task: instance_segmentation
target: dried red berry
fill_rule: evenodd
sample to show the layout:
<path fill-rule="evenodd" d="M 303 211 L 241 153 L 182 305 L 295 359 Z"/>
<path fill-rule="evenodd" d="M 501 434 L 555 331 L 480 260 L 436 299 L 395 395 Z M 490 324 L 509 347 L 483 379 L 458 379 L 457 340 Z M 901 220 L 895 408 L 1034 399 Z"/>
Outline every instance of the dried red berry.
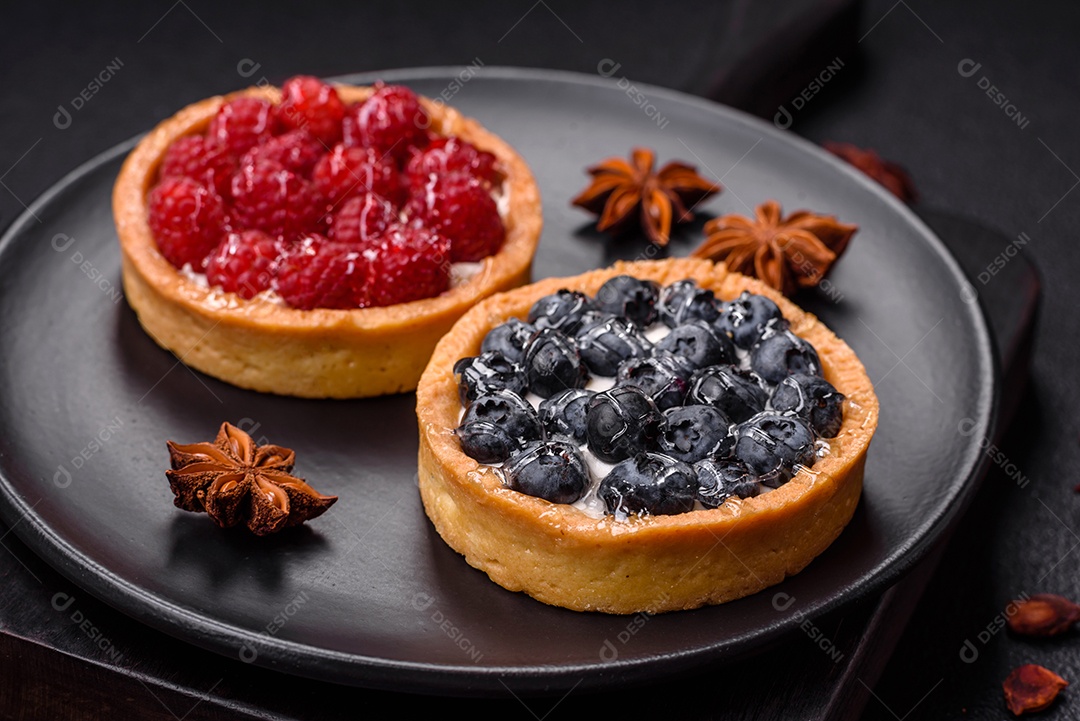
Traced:
<path fill-rule="evenodd" d="M 343 132 L 345 145 L 371 147 L 383 154 L 393 155 L 400 163 L 408 158 L 410 146 L 422 147 L 427 141 L 427 128 L 430 122 L 416 95 L 407 87 L 377 83 L 373 94 L 363 103 L 350 107 L 343 121 Z"/>
<path fill-rule="evenodd" d="M 322 156 L 313 172 L 313 181 L 317 190 L 333 205 L 345 198 L 373 192 L 396 204 L 402 201 L 399 173 L 391 157 L 383 155 L 373 148 L 348 147 L 338 144 L 331 152 Z"/>
<path fill-rule="evenodd" d="M 321 143 L 305 130 L 299 129 L 269 139 L 265 142 L 250 149 L 242 159 L 240 166 L 252 165 L 261 160 L 270 160 L 299 175 L 309 177 L 316 164 L 325 152 Z"/>
<path fill-rule="evenodd" d="M 209 141 L 225 148 L 238 158 L 255 145 L 271 137 L 276 127 L 273 104 L 265 100 L 249 97 L 241 97 L 223 104 L 209 124 L 207 135 Z"/>
<path fill-rule="evenodd" d="M 1021 635 L 1043 637 L 1058 635 L 1067 631 L 1080 619 L 1080 606 L 1059 595 L 1053 594 L 1037 594 L 1027 599 L 1015 601 L 1011 604 L 1016 607 L 1016 612 L 1009 617 L 1007 622 L 1011 631 Z"/>
<path fill-rule="evenodd" d="M 187 136 L 179 139 L 168 148 L 164 155 L 159 173 L 161 178 L 172 177 L 188 177 L 208 187 L 213 187 L 223 197 L 228 196 L 231 177 L 237 168 L 236 158 L 224 147 L 211 142 L 205 136 Z"/>
<path fill-rule="evenodd" d="M 1068 686 L 1068 682 L 1053 672 L 1041 666 L 1030 664 L 1026 664 L 1012 671 L 1003 683 L 1003 687 L 1006 703 L 1010 711 L 1017 716 L 1025 713 L 1041 711 L 1049 707 L 1057 697 L 1061 690 Z"/>
<path fill-rule="evenodd" d="M 450 257 L 453 262 L 475 262 L 494 254 L 500 249 L 505 239 L 505 230 L 496 204 L 486 187 L 480 181 L 464 176 L 448 176 L 444 178 L 433 177 L 413 195 L 408 208 L 412 215 L 423 220 L 425 225 L 450 240 Z"/>
<path fill-rule="evenodd" d="M 335 241 L 353 245 L 371 242 L 386 234 L 389 228 L 399 224 L 398 213 L 390 203 L 383 198 L 373 193 L 368 193 L 358 197 L 352 197 L 345 201 L 338 212 L 334 216 L 330 230 L 330 237 Z"/>
<path fill-rule="evenodd" d="M 243 166 L 233 178 L 231 186 L 234 226 L 246 229 L 259 229 L 269 234 L 290 239 L 311 231 L 313 227 L 323 214 L 323 208 L 318 199 L 318 195 L 309 182 L 273 161 L 262 160 Z"/>
<path fill-rule="evenodd" d="M 289 306 L 305 310 L 316 308 L 349 309 L 370 305 L 368 290 L 371 278 L 370 261 L 362 249 L 331 241 L 321 235 L 311 234 L 287 250 L 278 260 L 277 291 Z"/>
<path fill-rule="evenodd" d="M 277 107 L 277 116 L 281 124 L 288 129 L 305 129 L 328 148 L 341 139 L 342 127 L 342 120 L 345 114 L 345 106 L 334 88 L 314 77 L 308 76 L 296 76 L 286 81 L 282 87 L 282 101 Z"/>
<path fill-rule="evenodd" d="M 215 191 L 189 178 L 181 177 L 170 177 L 162 180 L 149 194 L 148 203 L 149 208 L 148 221 L 161 253 L 173 265 L 178 268 L 190 263 L 195 270 L 200 272 L 204 267 L 206 258 L 217 246 L 223 237 L 225 218 L 224 203 Z"/>
<path fill-rule="evenodd" d="M 913 181 L 902 166 L 884 159 L 873 149 L 864 149 L 851 144 L 826 141 L 822 147 L 850 164 L 880 184 L 905 203 L 912 203 L 917 200 L 918 194 Z"/>
<path fill-rule="evenodd" d="M 384 306 L 434 297 L 448 289 L 450 284 L 450 264 L 448 260 L 450 245 L 448 240 L 425 229 L 399 226 L 389 230 L 381 239 L 375 253 L 370 253 L 372 274 L 371 305 Z"/>
<path fill-rule="evenodd" d="M 478 178 L 495 187 L 503 181 L 503 175 L 497 166 L 497 159 L 492 153 L 481 151 L 471 144 L 458 138 L 437 137 L 431 140 L 427 148 L 412 150 L 406 166 L 406 173 L 411 184 L 426 184 L 431 175 L 442 176 L 458 173 Z"/>
<path fill-rule="evenodd" d="M 234 292 L 247 300 L 259 293 L 271 288 L 276 274 L 277 259 L 281 252 L 281 245 L 278 240 L 258 230 L 247 230 L 240 233 L 229 233 L 210 257 L 206 267 L 207 280 L 211 286 L 220 286 L 225 292 Z"/>

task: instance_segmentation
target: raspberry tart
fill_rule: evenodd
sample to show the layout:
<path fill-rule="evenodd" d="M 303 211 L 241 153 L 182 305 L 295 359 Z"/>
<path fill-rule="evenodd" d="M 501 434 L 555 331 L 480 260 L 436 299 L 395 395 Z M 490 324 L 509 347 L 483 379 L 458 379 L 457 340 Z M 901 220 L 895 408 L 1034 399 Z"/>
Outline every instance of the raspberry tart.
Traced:
<path fill-rule="evenodd" d="M 419 487 L 426 512 L 445 541 L 501 586 L 568 609 L 622 614 L 664 612 L 726 602 L 764 589 L 803 569 L 835 540 L 852 516 L 860 495 L 867 449 L 877 424 L 878 402 L 866 372 L 852 350 L 821 323 L 765 284 L 702 259 L 627 262 L 572 278 L 550 279 L 491 297 L 466 314 L 439 343 L 417 389 L 420 438 Z"/>
<path fill-rule="evenodd" d="M 413 390 L 437 340 L 479 299 L 528 282 L 542 223 L 538 188 L 526 163 L 507 143 L 455 110 L 398 86 L 358 87 L 326 84 L 311 77 L 296 77 L 279 88 L 257 87 L 195 103 L 158 125 L 132 150 L 116 181 L 112 205 L 121 246 L 124 293 L 148 335 L 187 364 L 219 379 L 253 390 L 305 397 L 365 397 Z"/>

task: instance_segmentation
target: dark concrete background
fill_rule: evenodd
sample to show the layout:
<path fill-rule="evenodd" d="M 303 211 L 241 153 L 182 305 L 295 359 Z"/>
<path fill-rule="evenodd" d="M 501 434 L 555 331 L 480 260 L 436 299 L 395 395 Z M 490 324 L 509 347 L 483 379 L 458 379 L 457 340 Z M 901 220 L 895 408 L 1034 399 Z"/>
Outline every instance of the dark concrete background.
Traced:
<path fill-rule="evenodd" d="M 863 6 L 854 50 L 844 50 L 844 69 L 796 113 L 791 130 L 816 141 L 831 139 L 871 146 L 910 169 L 925 207 L 965 215 L 1003 233 L 1004 239 L 1028 238 L 1024 250 L 1042 271 L 1044 297 L 1031 381 L 1016 423 L 1002 445 L 1003 458 L 1031 482 L 1023 487 L 998 479 L 981 489 L 865 712 L 869 719 L 1006 718 L 999 685 L 1011 668 L 1026 662 L 1041 663 L 1073 681 L 1080 680 L 1080 637 L 1074 634 L 1040 645 L 988 630 L 1011 597 L 1050 591 L 1080 598 L 1080 498 L 1072 489 L 1079 480 L 1077 363 L 1080 193 L 1080 144 L 1075 121 L 1080 115 L 1080 5 L 1007 1 L 936 3 L 929 0 L 868 0 Z M 397 67 L 482 63 L 559 68 L 594 74 L 599 59 L 614 58 L 627 78 L 702 93 L 761 20 L 743 3 L 608 3 L 556 0 L 491 3 L 298 4 L 291 6 L 165 0 L 151 3 L 29 3 L 0 9 L 0 78 L 0 225 L 8 225 L 39 193 L 90 157 L 148 128 L 190 101 L 239 87 L 262 74 L 275 83 L 295 73 L 330 75 Z M 1068 690 L 1046 718 L 1080 717 L 1080 701 Z M 794 2 L 767 18 L 779 26 L 797 17 L 808 3 Z M 966 640 L 980 651 L 972 664 L 959 657 Z M 986 94 L 988 84 L 998 89 L 997 101 Z M 95 93 L 89 85 L 111 74 Z M 89 100 L 72 102 L 85 89 Z"/>

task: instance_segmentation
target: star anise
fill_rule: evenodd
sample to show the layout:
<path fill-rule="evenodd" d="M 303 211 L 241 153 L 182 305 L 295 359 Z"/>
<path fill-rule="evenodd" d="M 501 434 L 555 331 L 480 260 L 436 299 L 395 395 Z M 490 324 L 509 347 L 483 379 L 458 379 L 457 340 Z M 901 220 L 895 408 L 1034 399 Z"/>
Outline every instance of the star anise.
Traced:
<path fill-rule="evenodd" d="M 755 219 L 733 213 L 713 219 L 705 224 L 706 239 L 691 256 L 725 262 L 730 270 L 753 276 L 788 295 L 798 289 L 817 286 L 846 247 L 858 226 L 839 223 L 834 216 L 818 215 L 806 210 L 797 211 L 784 218 L 779 202 L 770 200 L 757 207 Z"/>
<path fill-rule="evenodd" d="M 918 194 L 912 179 L 903 167 L 893 162 L 884 159 L 873 149 L 864 149 L 851 144 L 828 141 L 823 144 L 824 148 L 861 171 L 884 187 L 905 203 L 912 203 L 917 200 Z"/>
<path fill-rule="evenodd" d="M 722 186 L 706 179 L 698 174 L 695 167 L 679 161 L 671 161 L 654 173 L 655 153 L 647 148 L 634 148 L 631 155 L 631 162 L 619 157 L 608 158 L 587 169 L 592 178 L 592 184 L 573 199 L 572 203 L 598 215 L 597 229 L 617 234 L 639 224 L 653 243 L 662 246 L 668 245 L 673 221 L 679 223 L 692 220 L 694 207 L 707 198 L 721 191 Z"/>
<path fill-rule="evenodd" d="M 301 479 L 291 475 L 296 455 L 292 450 L 275 445 L 257 445 L 248 433 L 226 422 L 222 424 L 215 441 L 181 445 L 168 440 L 172 469 L 165 472 L 175 497 L 174 505 L 187 511 L 206 512 L 220 527 L 230 527 L 244 522 L 255 535 L 267 535 L 283 528 L 300 524 L 325 512 L 338 498 L 319 493 Z"/>

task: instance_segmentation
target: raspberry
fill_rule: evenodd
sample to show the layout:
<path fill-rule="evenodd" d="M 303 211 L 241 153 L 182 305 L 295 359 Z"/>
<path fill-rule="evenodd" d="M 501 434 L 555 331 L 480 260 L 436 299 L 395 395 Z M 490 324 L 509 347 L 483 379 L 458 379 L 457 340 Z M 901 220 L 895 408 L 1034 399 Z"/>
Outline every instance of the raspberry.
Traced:
<path fill-rule="evenodd" d="M 274 106 L 266 100 L 249 97 L 242 97 L 225 103 L 211 121 L 207 133 L 208 140 L 224 148 L 237 157 L 241 156 L 253 146 L 271 137 L 275 129 Z"/>
<path fill-rule="evenodd" d="M 422 228 L 399 226 L 391 229 L 381 240 L 376 252 L 364 251 L 371 259 L 372 286 L 370 290 L 370 305 L 383 306 L 434 297 L 447 290 L 450 284 L 450 265 L 448 259 L 450 244 L 446 238 Z"/>
<path fill-rule="evenodd" d="M 495 202 L 488 191 L 480 181 L 462 176 L 448 176 L 444 178 L 434 176 L 423 186 L 414 190 L 408 209 L 409 213 L 422 219 L 428 227 L 450 240 L 450 259 L 454 262 L 468 262 L 480 260 L 497 252 L 504 242 L 505 230 Z"/>
<path fill-rule="evenodd" d="M 326 147 L 330 147 L 342 137 L 342 119 L 345 114 L 345 106 L 334 88 L 311 76 L 296 76 L 286 81 L 282 87 L 282 101 L 277 108 L 277 115 L 282 125 L 289 129 L 306 129 Z"/>
<path fill-rule="evenodd" d="M 299 242 L 279 258 L 278 269 L 277 291 L 291 307 L 306 310 L 318 307 L 344 309 L 364 307 L 369 304 L 368 288 L 370 279 L 370 261 L 362 251 L 354 247 L 331 241 L 320 235 L 312 234 Z"/>
<path fill-rule="evenodd" d="M 187 177 L 207 186 L 213 186 L 221 197 L 227 196 L 231 177 L 237 168 L 236 159 L 225 147 L 212 142 L 202 136 L 187 136 L 179 139 L 168 148 L 164 156 L 160 171 L 160 177 Z"/>
<path fill-rule="evenodd" d="M 240 167 L 255 163 L 260 160 L 272 160 L 288 170 L 305 177 L 310 177 L 312 171 L 324 152 L 322 144 L 305 130 L 293 130 L 282 135 L 270 138 L 263 143 L 253 147 L 246 153 L 240 163 Z"/>
<path fill-rule="evenodd" d="M 163 256 L 175 267 L 180 268 L 189 263 L 197 272 L 203 269 L 207 255 L 211 253 L 221 240 L 225 222 L 224 202 L 216 192 L 189 178 L 181 177 L 170 177 L 162 180 L 149 194 L 149 225 Z"/>
<path fill-rule="evenodd" d="M 276 273 L 277 259 L 282 250 L 279 241 L 258 230 L 248 230 L 241 233 L 229 233 L 209 258 L 206 265 L 207 281 L 213 286 L 220 286 L 224 291 L 237 293 L 246 300 L 271 287 Z"/>
<path fill-rule="evenodd" d="M 310 231 L 320 219 L 324 209 L 310 183 L 277 163 L 267 160 L 260 160 L 255 163 L 243 166 L 232 178 L 233 214 L 234 224 L 240 228 L 261 230 L 271 235 L 290 239 Z"/>
<path fill-rule="evenodd" d="M 346 198 L 373 192 L 395 203 L 403 200 L 399 174 L 392 158 L 381 156 L 379 152 L 371 148 L 349 147 L 340 144 L 319 160 L 313 172 L 313 181 L 317 190 L 333 205 Z"/>
<path fill-rule="evenodd" d="M 349 198 L 335 215 L 331 228 L 331 238 L 339 243 L 358 244 L 367 243 L 385 235 L 389 228 L 400 223 L 398 213 L 388 201 L 373 193 L 368 193 L 361 196 Z"/>
<path fill-rule="evenodd" d="M 431 123 L 416 95 L 407 87 L 377 83 L 375 91 L 364 103 L 350 107 L 343 122 L 343 132 L 346 145 L 372 147 L 384 154 L 391 154 L 401 163 L 408 158 L 410 147 L 423 147 L 427 141 L 426 127 Z"/>
<path fill-rule="evenodd" d="M 431 141 L 426 149 L 412 149 L 405 171 L 411 184 L 426 183 L 431 175 L 443 176 L 453 174 L 463 174 L 476 177 L 494 186 L 502 182 L 503 174 L 496 166 L 496 157 L 491 153 L 479 150 L 471 144 L 458 138 L 437 137 Z"/>

